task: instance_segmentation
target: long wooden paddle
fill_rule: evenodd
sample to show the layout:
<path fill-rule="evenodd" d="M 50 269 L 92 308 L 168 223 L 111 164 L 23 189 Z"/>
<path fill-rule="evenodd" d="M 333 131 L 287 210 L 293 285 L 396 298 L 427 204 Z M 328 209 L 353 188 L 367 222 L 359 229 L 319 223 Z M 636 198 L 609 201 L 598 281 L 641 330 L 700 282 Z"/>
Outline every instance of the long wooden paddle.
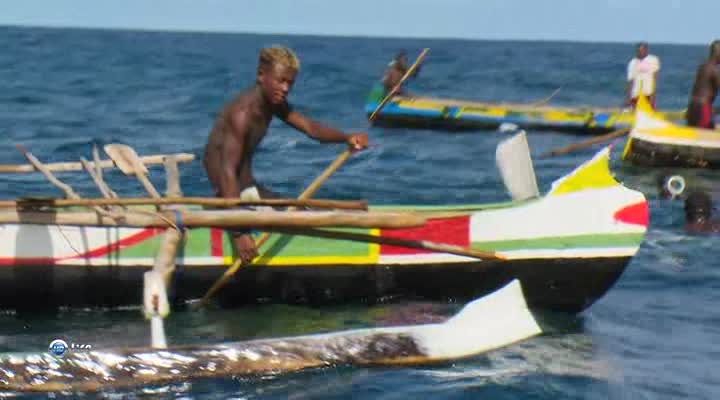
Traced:
<path fill-rule="evenodd" d="M 631 131 L 631 128 L 626 128 L 603 135 L 598 136 L 588 140 L 570 145 L 562 148 L 558 148 L 544 153 L 540 155 L 540 158 L 545 158 L 549 156 L 554 156 L 566 154 L 570 152 L 588 147 L 592 145 L 608 141 L 627 134 Z"/>
<path fill-rule="evenodd" d="M 298 198 L 300 200 L 305 200 L 314 194 L 315 191 L 349 158 L 352 153 L 352 149 L 347 149 L 341 154 L 304 190 Z M 195 308 L 199 308 L 205 305 L 212 295 L 222 288 L 243 264 L 241 258 L 238 258 L 231 267 L 227 269 L 224 273 L 211 287 L 199 302 L 195 304 Z M 270 234 L 265 231 L 255 244 L 258 249 L 269 239 Z"/>
<path fill-rule="evenodd" d="M 429 50 L 429 48 L 425 48 L 417 58 L 414 64 L 409 68 L 401 79 L 399 83 L 395 85 L 392 89 L 386 96 L 378 105 L 368 119 L 372 122 L 376 117 L 385 105 L 398 91 L 401 87 L 404 82 L 412 75 L 417 68 L 424 57 Z"/>

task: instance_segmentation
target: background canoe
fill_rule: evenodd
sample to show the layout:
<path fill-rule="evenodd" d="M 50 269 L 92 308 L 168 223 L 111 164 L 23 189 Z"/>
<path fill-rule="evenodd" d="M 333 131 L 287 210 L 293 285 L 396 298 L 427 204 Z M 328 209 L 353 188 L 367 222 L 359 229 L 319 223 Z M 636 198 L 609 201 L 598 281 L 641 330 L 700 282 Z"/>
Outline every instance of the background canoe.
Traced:
<path fill-rule="evenodd" d="M 569 108 L 550 106 L 534 106 L 530 104 L 488 103 L 426 97 L 408 97 L 396 96 L 386 104 L 373 123 L 378 126 L 389 127 L 402 127 L 453 130 L 482 129 L 495 129 L 504 123 L 513 124 L 526 129 L 543 129 L 582 134 L 598 134 L 629 127 L 634 123 L 634 117 L 632 112 L 620 109 L 587 107 Z M 365 110 L 368 116 L 375 109 L 379 101 L 377 94 L 371 94 L 367 101 Z M 661 113 L 664 117 L 674 121 L 684 121 L 684 111 L 669 111 Z"/>
<path fill-rule="evenodd" d="M 623 153 L 623 159 L 635 165 L 651 167 L 679 167 L 716 169 L 720 168 L 720 130 L 710 130 L 678 125 L 669 121 L 660 114 L 653 111 L 643 97 L 638 103 L 636 114 L 636 122 L 630 134 Z"/>

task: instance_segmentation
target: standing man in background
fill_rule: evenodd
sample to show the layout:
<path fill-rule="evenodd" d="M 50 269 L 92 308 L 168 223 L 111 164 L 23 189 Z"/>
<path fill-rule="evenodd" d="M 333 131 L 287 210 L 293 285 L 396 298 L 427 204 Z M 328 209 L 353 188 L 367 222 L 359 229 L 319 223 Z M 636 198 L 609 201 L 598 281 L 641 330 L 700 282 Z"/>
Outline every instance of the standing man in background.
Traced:
<path fill-rule="evenodd" d="M 656 94 L 657 76 L 660 69 L 660 62 L 657 56 L 649 54 L 649 48 L 647 42 L 640 42 L 637 47 L 636 55 L 629 63 L 627 69 L 627 74 L 626 97 L 625 104 L 629 106 L 634 110 L 640 93 L 644 95 L 655 110 L 656 106 Z"/>
<path fill-rule="evenodd" d="M 715 129 L 712 106 L 720 89 L 720 75 L 717 70 L 717 66 L 720 65 L 720 40 L 716 40 L 711 43 L 708 58 L 698 67 L 690 97 L 689 105 L 686 115 L 687 125 L 707 129 Z"/>

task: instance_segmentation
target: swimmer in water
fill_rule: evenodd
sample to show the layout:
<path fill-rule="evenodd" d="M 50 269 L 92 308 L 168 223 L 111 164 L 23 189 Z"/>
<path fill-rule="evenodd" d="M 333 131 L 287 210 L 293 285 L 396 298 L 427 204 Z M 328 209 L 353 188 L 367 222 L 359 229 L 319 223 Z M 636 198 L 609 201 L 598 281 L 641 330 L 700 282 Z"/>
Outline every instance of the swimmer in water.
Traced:
<path fill-rule="evenodd" d="M 690 233 L 720 233 L 720 221 L 712 220 L 712 211 L 713 209 L 712 200 L 708 194 L 702 191 L 693 191 L 686 197 L 684 206 L 686 222 L 686 230 Z"/>

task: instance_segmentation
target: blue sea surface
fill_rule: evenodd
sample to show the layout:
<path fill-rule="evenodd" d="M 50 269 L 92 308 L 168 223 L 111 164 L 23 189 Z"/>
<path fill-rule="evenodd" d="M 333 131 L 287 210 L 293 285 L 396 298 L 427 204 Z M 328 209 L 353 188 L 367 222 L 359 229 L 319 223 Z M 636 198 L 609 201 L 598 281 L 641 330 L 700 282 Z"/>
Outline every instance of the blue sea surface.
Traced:
<path fill-rule="evenodd" d="M 549 104 L 566 105 L 620 106 L 623 99 L 625 68 L 635 49 L 632 44 L 385 39 L 51 29 L 0 27 L 0 123 L 2 164 L 26 164 L 17 143 L 44 162 L 73 161 L 90 157 L 92 146 L 118 142 L 132 145 L 141 154 L 193 152 L 197 160 L 181 166 L 182 191 L 187 195 L 208 196 L 212 193 L 200 162 L 208 131 L 220 106 L 254 81 L 258 50 L 273 43 L 291 46 L 301 58 L 301 70 L 290 98 L 299 110 L 318 120 L 347 131 L 369 131 L 371 148 L 350 158 L 315 194 L 317 198 L 366 199 L 373 204 L 455 204 L 503 201 L 508 198 L 495 167 L 495 146 L 509 134 L 493 131 L 455 132 L 370 128 L 363 110 L 366 97 L 394 53 L 405 48 L 411 59 L 425 47 L 430 48 L 419 78 L 411 83 L 409 91 L 425 95 L 491 101 L 535 102 L 560 89 Z M 616 161 L 623 144 L 622 138 L 613 143 L 613 173 L 627 186 L 644 191 L 650 200 L 651 227 L 638 255 L 608 294 L 579 316 L 563 316 L 551 332 L 521 343 L 466 360 L 441 365 L 404 368 L 330 368 L 276 376 L 203 380 L 102 392 L 97 398 L 352 399 L 716 399 L 720 390 L 720 287 L 719 236 L 689 236 L 684 232 L 682 202 L 658 199 L 655 184 L 657 170 L 629 167 Z M 396 304 L 367 309 L 349 307 L 316 309 L 292 306 L 263 306 L 228 310 L 180 311 L 170 315 L 166 327 L 170 344 L 209 343 L 352 328 L 377 324 L 379 316 L 406 315 L 415 304 Z M 52 338 L 65 337 L 97 347 L 148 345 L 149 328 L 138 307 L 112 310 L 64 310 L 46 315 L 24 316 L 8 311 L 0 314 L 0 351 L 45 351 Z M 295 198 L 344 148 L 341 144 L 321 145 L 276 120 L 254 159 L 257 180 L 284 195 Z M 661 58 L 658 108 L 684 110 L 696 68 L 706 55 L 705 46 L 651 45 L 650 52 Z M 540 160 L 536 155 L 586 138 L 553 132 L 527 132 L 541 190 L 594 154 L 593 149 Z M 7 199 L 30 195 L 62 195 L 39 174 L 0 175 L 0 197 Z M 105 178 L 120 195 L 138 196 L 144 193 L 138 181 L 117 171 L 107 171 Z M 85 197 L 100 197 L 90 178 L 83 173 L 57 173 L 58 177 Z M 717 195 L 718 172 L 680 170 L 693 187 L 704 187 Z M 150 177 L 158 188 L 165 188 L 163 168 L 152 168 Z M 54 398 L 74 398 L 80 395 L 57 393 Z"/>

